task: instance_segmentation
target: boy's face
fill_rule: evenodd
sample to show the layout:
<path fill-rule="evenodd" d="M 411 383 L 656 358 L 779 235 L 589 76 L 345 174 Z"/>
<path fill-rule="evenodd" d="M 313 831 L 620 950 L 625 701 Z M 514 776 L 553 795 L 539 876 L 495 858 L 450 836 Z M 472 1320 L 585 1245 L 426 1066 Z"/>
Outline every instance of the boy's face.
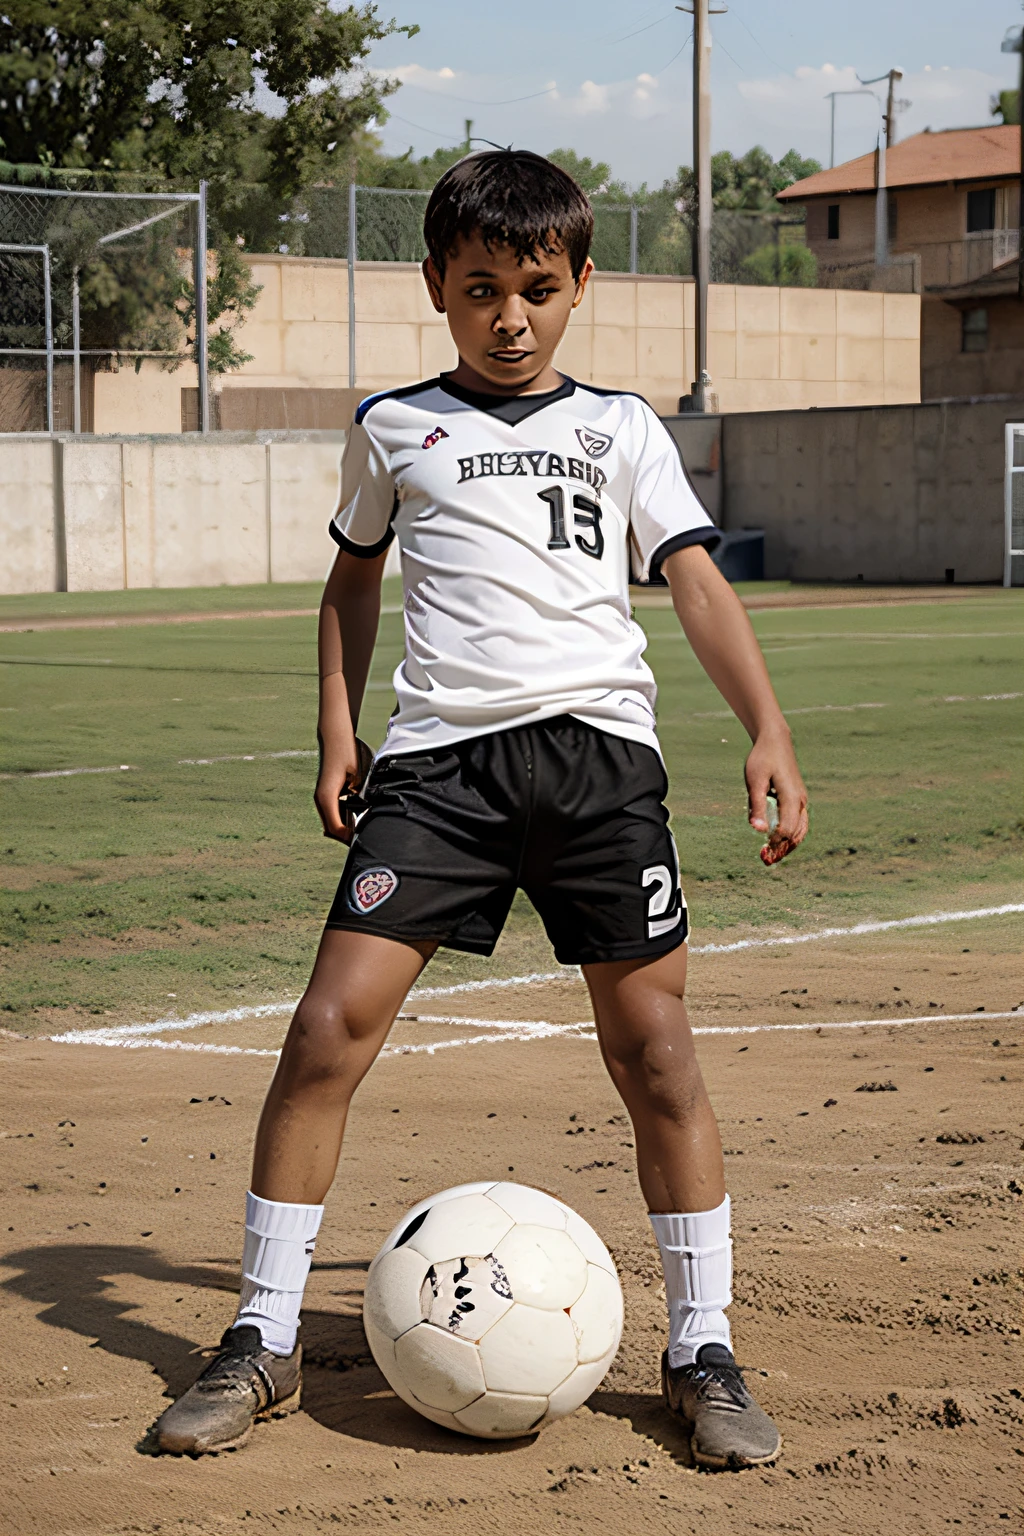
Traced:
<path fill-rule="evenodd" d="M 443 280 L 430 258 L 423 265 L 424 274 L 435 309 L 445 314 L 461 360 L 455 377 L 471 387 L 476 383 L 496 392 L 518 393 L 531 386 L 555 387 L 551 360 L 568 324 L 570 313 L 581 301 L 593 264 L 589 258 L 578 280 L 573 278 L 568 255 L 563 251 L 550 255 L 537 251 L 537 261 L 528 258 L 520 264 L 509 247 L 497 244 L 489 251 L 478 232 L 461 241 L 447 262 Z"/>

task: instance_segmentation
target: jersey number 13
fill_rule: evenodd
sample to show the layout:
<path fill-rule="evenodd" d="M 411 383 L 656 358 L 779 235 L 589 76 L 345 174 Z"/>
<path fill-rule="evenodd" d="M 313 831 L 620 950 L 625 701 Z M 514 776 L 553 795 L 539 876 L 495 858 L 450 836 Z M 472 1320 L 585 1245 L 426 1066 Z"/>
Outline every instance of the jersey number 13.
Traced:
<path fill-rule="evenodd" d="M 574 526 L 592 531 L 592 541 L 577 532 L 575 536 L 575 544 L 585 554 L 595 559 L 601 559 L 604 549 L 604 538 L 601 526 L 602 510 L 599 504 L 581 494 L 575 494 L 572 499 Z M 562 486 L 554 486 L 538 493 L 539 498 L 548 505 L 550 517 L 550 537 L 547 544 L 548 550 L 569 550 L 571 545 L 566 533 L 565 495 Z"/>

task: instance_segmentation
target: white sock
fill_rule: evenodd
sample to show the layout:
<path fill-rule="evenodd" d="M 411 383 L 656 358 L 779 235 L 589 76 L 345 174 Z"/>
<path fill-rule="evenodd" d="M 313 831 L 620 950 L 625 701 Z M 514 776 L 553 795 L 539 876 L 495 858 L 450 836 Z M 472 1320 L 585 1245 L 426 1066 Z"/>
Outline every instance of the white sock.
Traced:
<path fill-rule="evenodd" d="M 301 1304 L 324 1207 L 269 1201 L 247 1192 L 240 1304 L 234 1327 L 256 1325 L 260 1330 L 265 1348 L 285 1357 L 295 1349 Z"/>
<path fill-rule="evenodd" d="M 692 1364 L 701 1346 L 716 1342 L 731 1348 L 730 1328 L 724 1309 L 731 1303 L 732 1244 L 730 1234 L 730 1202 L 728 1194 L 721 1205 L 713 1210 L 695 1213 L 649 1215 L 662 1256 L 669 1318 L 669 1364 L 674 1367 Z"/>

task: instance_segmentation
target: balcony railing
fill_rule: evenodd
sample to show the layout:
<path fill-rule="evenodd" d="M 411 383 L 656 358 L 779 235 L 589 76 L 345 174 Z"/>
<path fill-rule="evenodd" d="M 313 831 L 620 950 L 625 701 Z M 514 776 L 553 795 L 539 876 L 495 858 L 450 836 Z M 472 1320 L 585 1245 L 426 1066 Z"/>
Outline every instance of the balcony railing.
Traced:
<path fill-rule="evenodd" d="M 991 278 L 1018 258 L 1020 250 L 1020 233 L 1018 228 L 989 230 L 969 234 L 958 240 L 925 244 L 920 247 L 923 288 L 929 289 L 962 287 Z"/>

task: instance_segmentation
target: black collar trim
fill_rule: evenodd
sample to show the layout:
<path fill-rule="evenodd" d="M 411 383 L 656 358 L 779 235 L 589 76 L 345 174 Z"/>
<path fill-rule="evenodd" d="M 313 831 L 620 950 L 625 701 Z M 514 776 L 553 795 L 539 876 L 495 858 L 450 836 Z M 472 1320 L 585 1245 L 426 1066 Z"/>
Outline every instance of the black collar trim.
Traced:
<path fill-rule="evenodd" d="M 467 405 L 484 413 L 497 417 L 506 423 L 514 426 L 553 403 L 572 396 L 576 389 L 575 381 L 566 377 L 558 388 L 544 393 L 505 397 L 469 390 L 442 375 L 439 381 L 442 390 Z"/>

